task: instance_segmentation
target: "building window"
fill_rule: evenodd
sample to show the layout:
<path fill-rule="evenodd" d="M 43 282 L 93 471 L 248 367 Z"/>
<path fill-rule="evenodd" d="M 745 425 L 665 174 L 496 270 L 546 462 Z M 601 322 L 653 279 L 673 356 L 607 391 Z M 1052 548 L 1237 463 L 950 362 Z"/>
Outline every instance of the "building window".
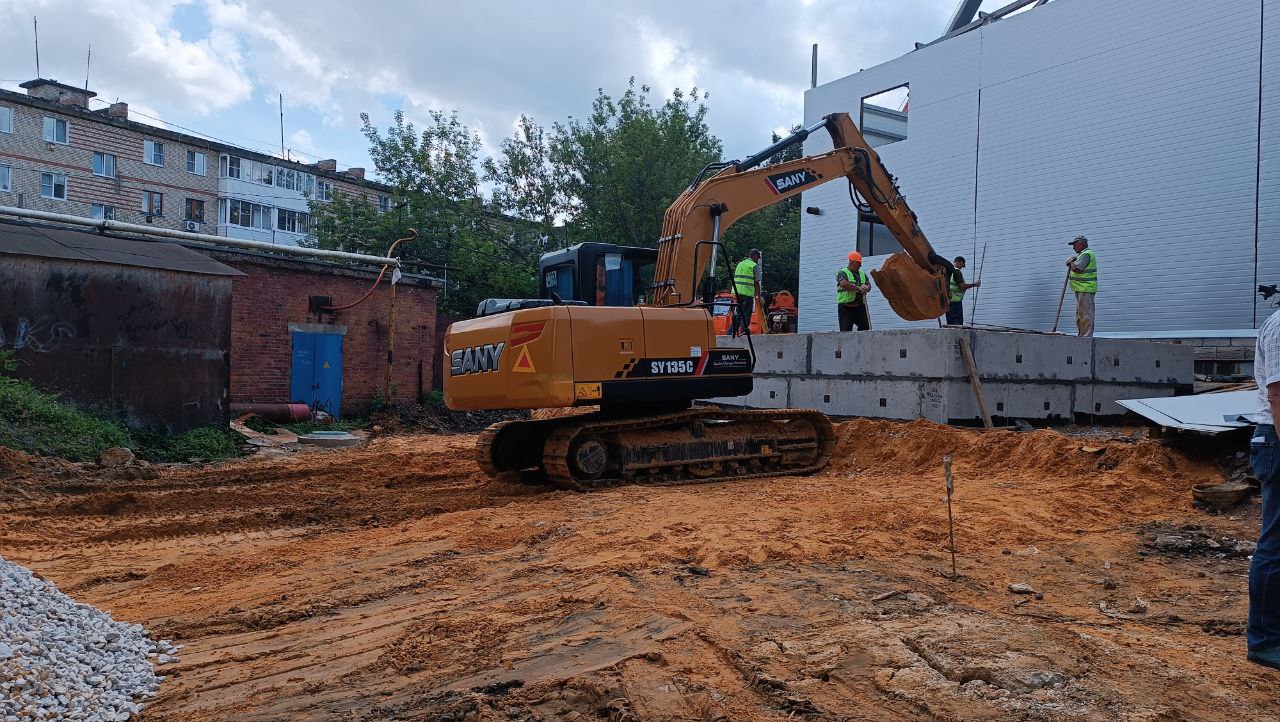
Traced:
<path fill-rule="evenodd" d="M 384 213 L 390 210 L 390 197 L 383 195 L 378 195 L 376 198 L 377 209 L 379 213 Z"/>
<path fill-rule="evenodd" d="M 67 177 L 65 174 L 44 172 L 41 175 L 41 196 L 46 199 L 67 200 Z"/>
<path fill-rule="evenodd" d="M 220 159 L 221 171 L 221 176 L 229 178 L 241 178 L 240 159 L 239 157 L 223 155 Z"/>
<path fill-rule="evenodd" d="M 188 172 L 193 174 L 202 176 L 206 175 L 206 155 L 205 153 L 188 150 L 187 154 L 186 164 Z"/>
<path fill-rule="evenodd" d="M 163 217 L 163 194 L 159 192 L 144 190 L 143 193 L 142 214 L 149 216 L 154 216 Z"/>
<path fill-rule="evenodd" d="M 234 199 L 230 199 L 228 203 L 228 223 L 236 226 L 271 230 L 271 207 Z"/>
<path fill-rule="evenodd" d="M 878 220 L 874 214 L 867 214 L 859 213 L 859 218 L 857 234 L 857 250 L 865 256 L 887 255 L 903 250 L 900 244 L 887 227 Z"/>
<path fill-rule="evenodd" d="M 12 190 L 11 184 L 12 178 L 12 170 L 11 166 L 5 165 L 0 165 L 0 191 L 4 191 L 7 192 Z"/>
<path fill-rule="evenodd" d="M 875 147 L 904 140 L 907 136 L 909 97 L 909 85 L 905 84 L 862 98 L 859 126 L 869 145 Z"/>
<path fill-rule="evenodd" d="M 13 111 L 10 107 L 0 106 L 0 132 L 12 134 L 13 130 Z"/>
<path fill-rule="evenodd" d="M 98 152 L 93 152 L 93 174 L 97 176 L 112 178 L 116 178 L 116 156 Z"/>
<path fill-rule="evenodd" d="M 203 200 L 188 198 L 185 201 L 185 219 L 203 224 L 204 220 L 205 204 Z"/>
<path fill-rule="evenodd" d="M 148 140 L 144 140 L 144 162 L 152 165 L 163 166 L 165 162 L 164 151 L 164 143 Z"/>
<path fill-rule="evenodd" d="M 49 117 L 45 116 L 43 120 L 43 139 L 48 142 L 63 144 L 68 144 L 68 126 L 66 120 Z"/>
<path fill-rule="evenodd" d="M 115 220 L 115 207 L 101 204 L 91 204 L 91 217 L 100 220 Z"/>
<path fill-rule="evenodd" d="M 278 230 L 296 233 L 310 233 L 310 215 L 304 212 L 282 209 L 277 209 L 277 224 Z"/>
<path fill-rule="evenodd" d="M 332 201 L 333 186 L 332 182 L 324 180 L 319 180 L 316 184 L 316 188 L 315 197 L 321 201 Z"/>
<path fill-rule="evenodd" d="M 281 188 L 306 193 L 313 193 L 315 176 L 300 170 L 288 169 L 276 167 L 275 172 L 275 185 Z"/>

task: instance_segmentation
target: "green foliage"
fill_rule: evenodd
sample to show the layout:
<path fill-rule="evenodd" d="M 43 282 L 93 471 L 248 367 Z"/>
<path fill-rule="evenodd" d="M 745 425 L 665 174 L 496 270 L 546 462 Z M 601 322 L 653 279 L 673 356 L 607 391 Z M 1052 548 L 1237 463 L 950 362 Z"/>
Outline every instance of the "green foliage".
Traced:
<path fill-rule="evenodd" d="M 134 443 L 125 429 L 118 424 L 100 419 L 59 402 L 56 396 L 38 391 L 28 381 L 0 376 L 0 445 L 36 454 L 61 457 L 75 461 L 95 460 L 102 450 L 111 447 L 133 447 Z M 5 370 L 13 370 L 5 361 Z"/>
<path fill-rule="evenodd" d="M 445 405 L 443 392 L 438 390 L 431 390 L 425 394 L 424 401 L 425 405 L 443 408 Z"/>
<path fill-rule="evenodd" d="M 564 194 L 571 200 L 569 218 L 583 239 L 637 246 L 655 246 L 660 233 L 665 210 L 707 164 L 719 160 L 723 148 L 706 124 L 706 96 L 695 88 L 689 95 L 676 88 L 660 107 L 649 103 L 650 86 L 637 86 L 633 77 L 622 95 L 616 100 L 599 89 L 590 114 L 584 121 L 571 118 L 564 124 L 556 124 L 550 155 L 565 185 Z"/>
<path fill-rule="evenodd" d="M 285 424 L 284 428 L 300 436 L 317 431 L 351 431 L 361 428 L 368 423 L 366 419 L 355 417 L 350 417 L 324 424 L 313 421 L 307 421 Z"/>
<path fill-rule="evenodd" d="M 166 436 L 158 434 L 135 434 L 138 440 L 137 456 L 146 460 L 156 462 L 186 462 L 194 458 L 210 461 L 220 461 L 238 455 L 238 444 L 239 436 L 232 432 L 209 427 L 195 429 L 173 436 Z"/>
<path fill-rule="evenodd" d="M 422 129 L 407 121 L 398 111 L 389 127 L 378 128 L 363 114 L 364 130 L 378 175 L 396 188 L 392 212 L 380 213 L 366 200 L 337 194 L 331 202 L 311 202 L 316 241 L 320 247 L 381 254 L 410 227 L 420 230 L 419 240 L 399 246 L 405 269 L 447 279 L 439 301 L 443 314 L 469 317 L 483 298 L 537 297 L 536 265 L 542 253 L 587 240 L 653 247 L 659 237 L 665 210 L 707 164 L 720 160 L 722 145 L 707 125 L 707 94 L 675 90 L 657 106 L 650 101 L 651 89 L 632 80 L 618 98 L 598 90 L 588 117 L 553 124 L 549 129 L 522 115 L 513 135 L 501 141 L 496 156 L 484 159 L 479 137 L 453 114 L 430 111 Z M 764 250 L 765 290 L 798 288 L 799 197 L 756 212 L 739 221 L 724 237 L 734 263 L 752 246 Z M 777 161 L 799 156 L 798 147 L 771 159 Z M 481 191 L 482 183 L 491 190 L 487 199 Z"/>

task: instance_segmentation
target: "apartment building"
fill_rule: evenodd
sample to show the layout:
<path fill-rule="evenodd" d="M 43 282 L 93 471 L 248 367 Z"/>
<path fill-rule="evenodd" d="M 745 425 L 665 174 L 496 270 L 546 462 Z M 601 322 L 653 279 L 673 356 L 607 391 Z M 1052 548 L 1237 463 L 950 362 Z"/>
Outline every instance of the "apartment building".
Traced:
<path fill-rule="evenodd" d="M 339 172 L 333 159 L 304 164 L 129 120 L 128 104 L 120 102 L 91 110 L 96 93 L 43 78 L 22 83 L 25 94 L 0 89 L 0 204 L 78 216 L 109 219 L 295 246 L 310 233 L 309 198 L 327 202 L 337 192 L 359 197 L 385 211 L 391 207 L 392 188 L 366 179 L 362 167 Z"/>

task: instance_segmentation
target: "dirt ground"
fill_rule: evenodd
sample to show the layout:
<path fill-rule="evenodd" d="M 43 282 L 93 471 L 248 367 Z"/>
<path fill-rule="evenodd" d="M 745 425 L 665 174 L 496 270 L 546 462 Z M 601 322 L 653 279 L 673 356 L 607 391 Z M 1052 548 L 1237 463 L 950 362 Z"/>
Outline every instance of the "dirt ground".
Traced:
<path fill-rule="evenodd" d="M 1275 720 L 1280 674 L 1245 662 L 1242 631 L 1247 607 L 1247 559 L 1231 542 L 1256 536 L 1257 503 L 1219 517 L 1191 508 L 1190 486 L 1220 478 L 1212 462 L 1190 459 L 1154 441 L 1083 438 L 1045 430 L 1022 434 L 864 420 L 840 424 L 838 458 L 822 475 L 667 488 L 627 487 L 584 495 L 486 479 L 472 461 L 472 436 L 400 436 L 375 439 L 365 447 L 158 472 L 156 479 L 101 479 L 78 467 L 0 455 L 9 494 L 0 505 L 0 555 L 31 567 L 70 594 L 187 646 L 144 720 L 1084 720 Z M 955 454 L 957 579 L 951 579 L 941 457 Z M 1152 547 L 1157 534 L 1196 535 L 1204 543 L 1183 550 Z M 1014 583 L 1029 584 L 1039 595 L 1008 592 Z"/>

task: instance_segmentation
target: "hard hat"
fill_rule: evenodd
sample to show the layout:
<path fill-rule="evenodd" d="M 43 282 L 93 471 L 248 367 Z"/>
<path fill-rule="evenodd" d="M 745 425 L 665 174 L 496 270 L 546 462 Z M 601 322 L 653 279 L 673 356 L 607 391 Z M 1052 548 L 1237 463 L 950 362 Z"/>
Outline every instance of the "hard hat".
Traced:
<path fill-rule="evenodd" d="M 862 262 L 863 258 L 861 253 L 857 251 L 853 251 L 848 256 L 848 260 Z"/>

